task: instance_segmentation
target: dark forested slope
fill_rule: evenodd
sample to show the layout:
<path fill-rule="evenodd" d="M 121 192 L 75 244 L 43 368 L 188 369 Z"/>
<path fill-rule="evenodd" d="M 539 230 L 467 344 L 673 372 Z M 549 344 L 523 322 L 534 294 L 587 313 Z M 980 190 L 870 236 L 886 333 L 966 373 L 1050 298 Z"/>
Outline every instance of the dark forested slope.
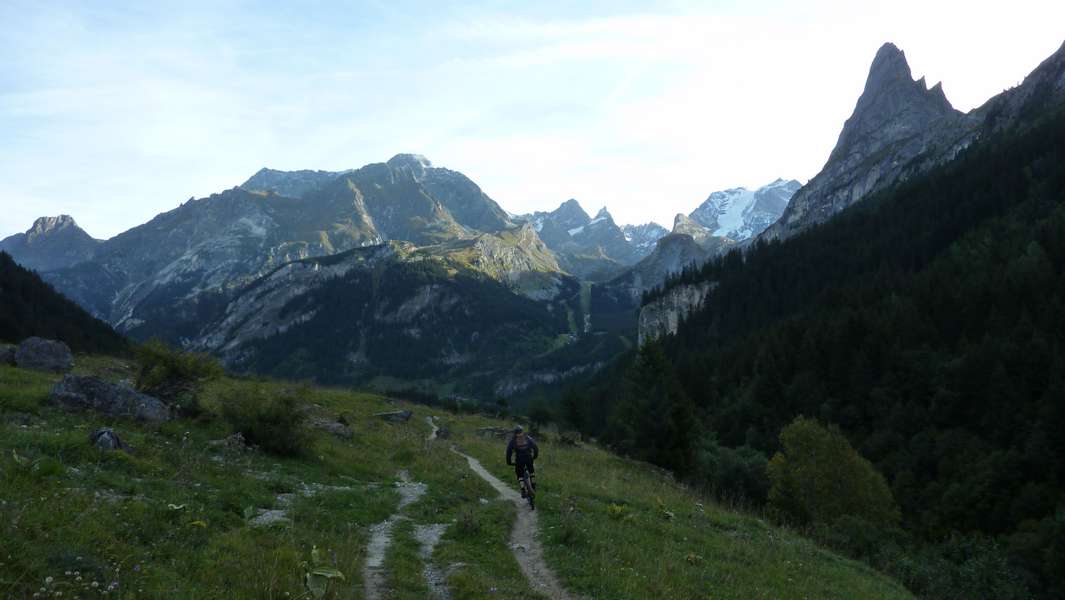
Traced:
<path fill-rule="evenodd" d="M 1028 586 L 1057 598 L 1065 589 L 1065 385 L 1065 113 L 1059 112 L 1024 131 L 1006 132 L 976 145 L 954 162 L 866 200 L 835 219 L 784 242 L 760 243 L 743 254 L 736 252 L 683 275 L 672 283 L 717 282 L 706 303 L 662 344 L 668 361 L 661 379 L 681 383 L 670 397 L 692 402 L 703 426 L 720 444 L 770 454 L 778 449 L 777 433 L 800 414 L 839 426 L 856 448 L 884 474 L 902 510 L 902 526 L 918 539 L 936 543 L 956 534 L 988 536 L 1003 546 L 1029 577 Z M 588 409 L 615 416 L 606 436 L 623 449 L 634 428 L 625 421 L 635 382 L 648 376 L 636 360 L 625 383 L 606 384 L 589 396 Z M 696 476 L 715 477 L 714 473 L 695 469 Z M 619 397 L 610 412 L 600 409 Z"/>
<path fill-rule="evenodd" d="M 126 341 L 106 324 L 94 318 L 78 306 L 58 293 L 33 272 L 21 267 L 5 252 L 0 252 L 0 341 L 16 343 L 30 336 L 37 336 L 65 341 L 75 351 L 87 352 L 110 353 L 122 351 L 126 346 Z"/>

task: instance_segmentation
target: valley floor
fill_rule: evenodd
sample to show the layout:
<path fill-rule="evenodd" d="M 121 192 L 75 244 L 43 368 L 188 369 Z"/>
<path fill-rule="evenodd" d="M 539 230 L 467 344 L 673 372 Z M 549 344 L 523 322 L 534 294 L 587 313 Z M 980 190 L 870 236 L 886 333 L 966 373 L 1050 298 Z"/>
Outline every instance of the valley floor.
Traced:
<path fill-rule="evenodd" d="M 519 512 L 529 510 L 479 477 L 462 451 L 509 487 L 514 473 L 504 464 L 504 440 L 479 436 L 478 428 L 508 426 L 505 422 L 394 402 L 380 396 L 335 389 L 307 388 L 304 399 L 319 422 L 343 418 L 355 433 L 349 440 L 316 429 L 304 456 L 286 459 L 220 442 L 232 433 L 221 419 L 177 420 L 155 427 L 88 414 L 71 415 L 46 405 L 47 392 L 59 376 L 0 366 L 0 598 L 62 597 L 175 598 L 547 598 L 567 593 L 573 598 L 909 598 L 903 587 L 864 566 L 829 553 L 805 539 L 751 516 L 728 511 L 672 481 L 665 473 L 587 445 L 562 445 L 555 436 L 542 440 L 536 520 Z M 114 358 L 78 357 L 79 370 L 118 380 L 130 377 L 130 366 Z M 98 451 L 87 443 L 90 430 L 109 425 L 134 447 L 131 453 Z M 415 414 L 407 423 L 391 423 L 372 416 L 379 411 L 407 409 Z M 225 378 L 208 389 L 206 406 L 222 392 L 250 384 Z M 525 522 L 538 530 L 533 542 L 514 542 Z M 446 428 L 448 439 L 429 439 L 434 424 Z M 515 557 L 536 555 L 540 549 L 547 566 Z"/>

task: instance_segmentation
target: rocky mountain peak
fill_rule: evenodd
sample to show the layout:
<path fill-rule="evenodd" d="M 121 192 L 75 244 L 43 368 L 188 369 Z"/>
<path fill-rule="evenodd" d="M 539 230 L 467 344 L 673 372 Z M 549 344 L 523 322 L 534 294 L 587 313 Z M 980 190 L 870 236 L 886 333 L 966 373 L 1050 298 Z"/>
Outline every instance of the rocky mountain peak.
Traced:
<path fill-rule="evenodd" d="M 398 170 L 405 170 L 410 172 L 417 181 L 424 177 L 426 170 L 432 168 L 432 163 L 425 157 L 421 155 L 408 153 L 402 153 L 396 155 L 387 161 L 387 165 L 392 168 Z"/>
<path fill-rule="evenodd" d="M 770 239 L 787 237 L 809 226 L 826 220 L 871 193 L 904 179 L 909 175 L 949 160 L 971 143 L 976 135 L 974 124 L 977 120 L 954 109 L 946 98 L 941 83 L 928 88 L 924 79 L 913 80 L 904 53 L 892 43 L 886 43 L 878 51 L 870 67 L 865 86 L 850 117 L 845 121 L 836 145 L 820 173 L 795 193 L 780 219 L 764 231 L 764 235 Z"/>
<path fill-rule="evenodd" d="M 672 234 L 681 234 L 689 236 L 698 243 L 702 244 L 708 241 L 711 236 L 711 231 L 699 223 L 683 213 L 680 213 L 675 216 Z"/>
<path fill-rule="evenodd" d="M 39 217 L 26 232 L 16 234 L 0 240 L 0 251 L 7 252 L 24 267 L 44 272 L 62 268 L 90 258 L 102 242 L 93 238 L 78 226 L 70 215 Z"/>
<path fill-rule="evenodd" d="M 891 42 L 887 42 L 880 47 L 873 59 L 867 80 L 865 90 L 868 91 L 900 84 L 912 83 L 911 71 L 903 51 Z"/>
<path fill-rule="evenodd" d="M 279 195 L 294 198 L 300 198 L 310 193 L 320 190 L 341 175 L 344 172 L 337 172 L 318 170 L 283 171 L 264 167 L 258 171 L 239 187 L 245 190 L 255 192 L 273 192 Z"/>
<path fill-rule="evenodd" d="M 577 225 L 583 225 L 590 221 L 591 219 L 576 199 L 569 199 L 561 204 L 554 212 L 554 214 L 558 220 Z"/>
<path fill-rule="evenodd" d="M 605 206 L 597 212 L 593 220 L 608 220 L 613 221 L 612 217 Z"/>
<path fill-rule="evenodd" d="M 945 118 L 962 116 L 949 103 L 939 82 L 929 91 L 923 77 L 916 81 L 912 79 L 911 70 L 902 51 L 889 42 L 883 45 L 877 53 L 871 65 L 864 89 L 851 116 L 845 123 L 836 146 L 829 158 L 829 162 L 843 158 L 857 150 L 864 154 L 863 148 L 871 136 L 882 136 L 886 134 L 895 139 L 909 135 L 918 134 L 934 121 Z"/>
<path fill-rule="evenodd" d="M 35 220 L 27 235 L 31 237 L 46 235 L 59 231 L 67 229 L 80 229 L 72 217 L 66 214 L 57 216 L 40 217 Z"/>

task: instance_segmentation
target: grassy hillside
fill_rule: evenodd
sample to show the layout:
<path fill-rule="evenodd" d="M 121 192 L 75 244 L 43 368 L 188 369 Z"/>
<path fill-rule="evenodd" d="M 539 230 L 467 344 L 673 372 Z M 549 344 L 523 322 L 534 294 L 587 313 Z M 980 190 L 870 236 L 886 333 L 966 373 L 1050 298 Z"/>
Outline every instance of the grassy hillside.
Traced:
<path fill-rule="evenodd" d="M 93 414 L 69 415 L 45 404 L 47 392 L 58 376 L 0 366 L 0 597 L 97 597 L 142 598 L 311 598 L 303 580 L 313 568 L 337 569 L 344 579 L 319 577 L 329 598 L 364 598 L 364 569 L 373 526 L 394 515 L 405 487 L 395 485 L 403 477 L 426 484 L 426 494 L 402 511 L 392 530 L 394 539 L 384 558 L 384 585 L 390 598 L 425 598 L 428 594 L 416 531 L 421 525 L 446 524 L 446 531 L 428 561 L 443 575 L 453 598 L 537 597 L 523 577 L 507 543 L 516 511 L 470 470 L 465 459 L 449 450 L 452 443 L 478 458 L 504 482 L 512 478 L 502 460 L 502 441 L 477 437 L 476 428 L 506 424 L 475 416 L 441 415 L 452 439 L 427 442 L 429 408 L 394 403 L 382 397 L 326 388 L 296 388 L 313 419 L 331 423 L 341 415 L 355 433 L 350 441 L 313 428 L 303 455 L 289 458 L 211 444 L 231 434 L 224 420 L 211 415 L 152 427 Z M 797 536 L 750 517 L 728 511 L 680 487 L 661 472 L 588 446 L 563 446 L 545 440 L 541 459 L 540 534 L 548 561 L 570 592 L 597 598 L 909 598 L 899 585 L 855 562 L 838 558 Z M 255 382 L 221 379 L 209 385 L 202 403 L 211 412 L 226 398 L 263 392 Z M 116 380 L 132 377 L 133 366 L 117 359 L 79 357 L 79 371 Z M 89 431 L 111 425 L 134 449 L 132 453 L 98 451 L 87 443 Z M 373 418 L 375 411 L 412 409 L 416 416 L 402 425 Z M 265 510 L 283 510 L 284 521 L 264 528 L 253 525 Z M 282 393 L 294 384 L 269 383 L 267 393 Z"/>

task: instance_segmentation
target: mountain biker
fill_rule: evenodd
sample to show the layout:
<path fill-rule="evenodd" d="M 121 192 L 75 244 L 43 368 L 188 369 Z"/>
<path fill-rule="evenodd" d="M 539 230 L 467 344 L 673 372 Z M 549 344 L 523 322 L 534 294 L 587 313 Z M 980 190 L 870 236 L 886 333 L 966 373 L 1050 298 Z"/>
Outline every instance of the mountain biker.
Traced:
<path fill-rule="evenodd" d="M 508 444 L 506 452 L 507 465 L 515 465 L 515 472 L 518 480 L 522 498 L 526 498 L 527 494 L 524 484 L 523 473 L 528 470 L 533 492 L 536 488 L 534 462 L 540 451 L 534 439 L 525 433 L 522 427 L 518 424 L 513 431 L 513 435 Z M 513 456 L 517 460 L 512 460 Z"/>

